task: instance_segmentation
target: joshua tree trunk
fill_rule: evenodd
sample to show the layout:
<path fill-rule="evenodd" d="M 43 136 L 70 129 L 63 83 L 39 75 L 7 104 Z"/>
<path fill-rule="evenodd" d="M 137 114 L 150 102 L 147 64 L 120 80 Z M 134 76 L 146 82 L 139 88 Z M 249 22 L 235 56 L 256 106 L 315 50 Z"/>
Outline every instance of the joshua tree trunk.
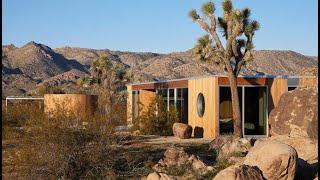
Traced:
<path fill-rule="evenodd" d="M 231 96 L 232 102 L 233 120 L 234 131 L 233 135 L 236 137 L 240 137 L 242 136 L 241 131 L 241 114 L 240 110 L 239 97 L 237 87 L 237 78 L 234 74 L 230 74 L 229 77 L 230 82 Z"/>

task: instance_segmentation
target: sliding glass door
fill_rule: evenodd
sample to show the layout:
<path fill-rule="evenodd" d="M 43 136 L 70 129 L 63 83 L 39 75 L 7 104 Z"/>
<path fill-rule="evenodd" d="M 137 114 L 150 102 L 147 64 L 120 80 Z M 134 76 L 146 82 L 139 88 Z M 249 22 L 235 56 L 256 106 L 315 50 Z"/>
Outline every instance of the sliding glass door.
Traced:
<path fill-rule="evenodd" d="M 220 87 L 219 90 L 219 131 L 220 135 L 228 135 L 233 134 L 234 129 L 232 115 L 233 117 L 232 105 L 231 92 L 230 87 Z M 240 111 L 242 111 L 242 87 L 238 87 L 239 102 L 240 106 Z"/>
<path fill-rule="evenodd" d="M 244 101 L 243 112 L 243 118 L 244 120 L 242 124 L 243 130 L 243 136 L 263 136 L 267 135 L 267 87 L 244 87 L 243 96 Z"/>
<path fill-rule="evenodd" d="M 242 86 L 237 88 L 238 90 L 240 109 L 242 117 L 242 128 L 243 136 L 267 136 L 267 87 L 263 86 Z M 234 122 L 232 118 L 232 104 L 230 87 L 224 86 L 219 87 L 219 135 L 228 134 L 233 134 L 233 124 Z"/>

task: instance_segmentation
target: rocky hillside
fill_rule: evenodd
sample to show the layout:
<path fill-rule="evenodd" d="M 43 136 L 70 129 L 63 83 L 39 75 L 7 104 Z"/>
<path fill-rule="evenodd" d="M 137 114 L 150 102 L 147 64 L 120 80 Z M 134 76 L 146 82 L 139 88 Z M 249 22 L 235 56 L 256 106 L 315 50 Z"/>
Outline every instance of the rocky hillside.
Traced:
<path fill-rule="evenodd" d="M 52 49 L 46 45 L 30 42 L 19 48 L 12 45 L 8 45 L 2 46 L 2 88 L 3 92 L 2 96 L 13 95 L 19 95 L 31 90 L 45 82 L 47 82 L 52 85 L 62 86 L 74 81 L 81 76 L 87 74 L 93 60 L 104 54 L 108 56 L 114 64 L 125 69 L 127 73 L 133 75 L 135 82 L 139 82 L 166 79 L 172 79 L 206 75 L 217 74 L 222 74 L 223 72 L 213 65 L 209 63 L 199 62 L 190 49 L 185 52 L 178 52 L 167 54 L 160 54 L 148 52 L 144 53 L 113 51 L 106 49 L 96 49 L 80 48 L 64 47 Z M 311 75 L 317 73 L 318 67 L 318 58 L 306 56 L 292 51 L 284 51 L 263 50 L 254 52 L 254 61 L 250 63 L 242 69 L 242 74 L 254 74 L 258 73 L 269 74 L 302 75 Z"/>

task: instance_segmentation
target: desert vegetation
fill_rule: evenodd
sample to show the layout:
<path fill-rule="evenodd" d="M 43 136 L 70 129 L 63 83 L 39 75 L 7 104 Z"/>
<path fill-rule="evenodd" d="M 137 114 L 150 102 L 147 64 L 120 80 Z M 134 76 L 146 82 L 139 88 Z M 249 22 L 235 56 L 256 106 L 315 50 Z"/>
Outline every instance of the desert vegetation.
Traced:
<path fill-rule="evenodd" d="M 92 68 L 92 75 L 80 79 L 78 83 L 79 92 L 99 95 L 98 106 L 94 114 L 82 119 L 71 113 L 65 113 L 63 104 L 58 105 L 59 109 L 54 117 L 44 113 L 43 104 L 25 101 L 10 103 L 7 112 L 4 104 L 2 109 L 3 153 L 3 177 L 10 179 L 45 179 L 49 178 L 72 179 L 104 179 L 129 178 L 138 179 L 152 172 L 152 168 L 163 156 L 164 152 L 169 145 L 148 145 L 138 143 L 150 137 L 116 132 L 114 127 L 125 124 L 126 118 L 126 96 L 124 85 L 128 78 L 118 66 L 113 66 L 107 57 L 103 56 L 94 61 Z M 142 134 L 155 135 L 172 135 L 172 124 L 178 121 L 178 112 L 172 107 L 166 112 L 166 107 L 160 97 L 156 97 L 138 121 L 145 125 L 141 130 Z M 207 145 L 201 145 L 191 146 L 186 149 L 190 152 L 194 151 L 203 157 L 212 154 Z M 45 84 L 39 89 L 41 94 L 52 93 L 65 93 L 59 88 L 54 88 Z M 213 163 L 215 158 L 209 158 L 209 163 Z M 181 175 L 184 171 L 171 173 Z"/>
<path fill-rule="evenodd" d="M 134 121 L 134 125 L 131 130 L 131 131 L 138 130 L 143 134 L 150 135 L 155 135 L 168 136 L 173 135 L 172 127 L 175 122 L 179 122 L 180 120 L 179 115 L 178 117 L 178 112 L 174 106 L 170 104 L 169 110 L 162 97 L 158 96 L 156 96 L 149 105 L 143 113 Z"/>
<path fill-rule="evenodd" d="M 128 134 L 120 134 L 114 131 L 115 125 L 112 120 L 108 119 L 98 113 L 95 114 L 85 122 L 81 122 L 78 118 L 71 115 L 59 114 L 53 118 L 49 118 L 37 104 L 26 103 L 16 103 L 9 106 L 8 111 L 2 110 L 3 115 L 2 126 L 3 138 L 2 142 L 3 148 L 3 177 L 6 179 L 45 179 L 49 178 L 80 179 L 99 179 L 107 178 L 111 179 L 122 178 L 126 179 L 129 178 L 138 179 L 152 172 L 152 168 L 163 156 L 164 151 L 171 145 L 145 145 L 134 142 L 144 141 L 145 136 L 135 136 Z M 215 163 L 215 150 L 209 150 L 208 144 L 200 144 L 198 145 L 189 145 L 185 147 L 187 152 L 199 155 L 209 164 Z M 171 171 L 173 175 L 183 175 L 187 170 Z M 226 165 L 222 163 L 220 167 L 216 169 L 220 169 Z"/>

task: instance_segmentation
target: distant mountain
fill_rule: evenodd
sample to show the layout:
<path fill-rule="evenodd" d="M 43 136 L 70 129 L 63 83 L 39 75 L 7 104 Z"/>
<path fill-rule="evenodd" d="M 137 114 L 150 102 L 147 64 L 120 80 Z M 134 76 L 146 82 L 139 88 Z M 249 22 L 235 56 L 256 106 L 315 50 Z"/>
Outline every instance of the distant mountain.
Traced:
<path fill-rule="evenodd" d="M 14 95 L 16 93 L 10 93 L 10 89 L 20 89 L 19 93 L 20 92 L 25 92 L 35 87 L 36 84 L 40 83 L 46 79 L 74 69 L 87 73 L 89 71 L 81 64 L 75 60 L 69 60 L 54 51 L 49 47 L 44 45 L 33 42 L 30 42 L 20 48 L 17 48 L 12 45 L 2 47 L 2 73 L 3 95 L 6 94 Z"/>
<path fill-rule="evenodd" d="M 2 46 L 2 83 L 3 97 L 9 95 L 20 95 L 32 90 L 41 85 L 45 82 L 53 86 L 63 86 L 75 82 L 77 78 L 89 73 L 90 66 L 93 61 L 103 54 L 108 56 L 112 63 L 125 69 L 128 74 L 132 74 L 135 82 L 140 82 L 158 80 L 182 78 L 216 74 L 223 74 L 223 72 L 213 64 L 201 62 L 194 56 L 191 50 L 183 52 L 176 52 L 167 54 L 131 52 L 114 51 L 107 49 L 94 49 L 82 48 L 64 47 L 52 49 L 46 45 L 30 42 L 19 48 L 12 45 L 8 45 Z M 258 73 L 267 74 L 300 75 L 311 75 L 317 73 L 318 69 L 318 57 L 310 57 L 291 51 L 265 50 L 254 51 L 254 60 L 241 70 L 241 74 L 254 74 Z"/>

